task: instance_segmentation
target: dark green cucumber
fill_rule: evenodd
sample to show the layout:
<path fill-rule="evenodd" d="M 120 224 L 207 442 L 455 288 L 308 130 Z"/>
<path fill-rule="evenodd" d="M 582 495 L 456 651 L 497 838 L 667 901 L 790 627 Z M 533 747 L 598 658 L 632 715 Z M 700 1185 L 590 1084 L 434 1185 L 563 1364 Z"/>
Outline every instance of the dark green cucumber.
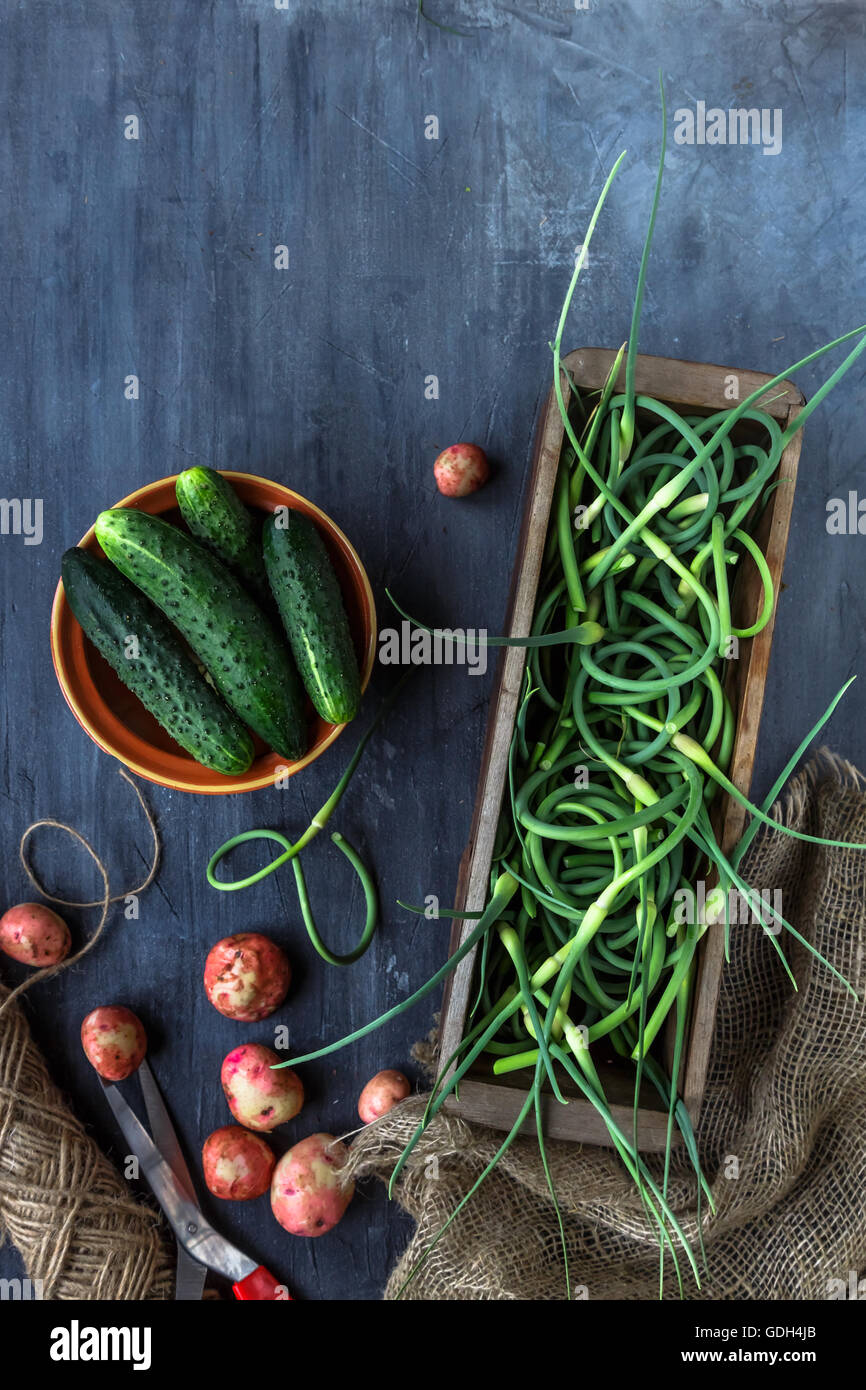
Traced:
<path fill-rule="evenodd" d="M 254 754 L 252 737 L 203 676 L 164 615 L 109 563 L 93 554 L 73 546 L 62 556 L 61 571 L 67 602 L 85 634 L 123 682 L 175 741 L 200 764 L 226 775 L 241 774 L 249 768 Z"/>
<path fill-rule="evenodd" d="M 303 513 L 283 507 L 265 521 L 263 532 L 263 548 L 266 571 L 304 684 L 316 710 L 328 723 L 346 723 L 356 715 L 361 695 L 358 663 L 338 582 L 323 541 L 314 523 Z"/>
<path fill-rule="evenodd" d="M 300 758 L 307 749 L 307 732 L 302 688 L 292 660 L 278 631 L 239 582 L 211 553 L 187 534 L 156 517 L 131 509 L 118 508 L 101 513 L 95 524 L 97 540 L 116 567 L 152 600 L 179 629 L 231 708 L 279 755 L 291 761 Z"/>
<path fill-rule="evenodd" d="M 260 524 L 240 499 L 229 481 L 218 472 L 208 467 L 194 467 L 181 472 L 176 483 L 176 496 L 183 518 L 192 534 L 213 552 L 259 600 L 269 601 L 270 595 L 261 554 Z"/>

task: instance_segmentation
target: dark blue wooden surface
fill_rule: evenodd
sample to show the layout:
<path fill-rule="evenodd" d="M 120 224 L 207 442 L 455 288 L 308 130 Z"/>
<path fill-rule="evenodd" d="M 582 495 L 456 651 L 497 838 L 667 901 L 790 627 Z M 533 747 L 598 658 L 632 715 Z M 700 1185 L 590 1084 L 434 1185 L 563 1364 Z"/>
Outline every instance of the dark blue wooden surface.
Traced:
<path fill-rule="evenodd" d="M 196 462 L 263 472 L 314 498 L 349 533 L 367 564 L 385 622 L 387 582 L 415 612 L 496 628 L 502 621 L 534 418 L 550 373 L 550 340 L 574 255 L 603 176 L 622 147 L 630 154 L 600 226 L 566 344 L 618 345 L 625 337 L 660 134 L 655 72 L 663 67 L 670 105 L 782 109 L 783 149 L 671 145 L 641 332 L 644 351 L 776 371 L 864 318 L 862 229 L 866 196 L 865 18 L 860 4 L 617 3 L 593 0 L 584 12 L 561 0 L 426 6 L 461 37 L 419 21 L 413 0 L 224 1 L 6 1 L 2 37 L 3 368 L 0 377 L 5 497 L 44 499 L 44 540 L 2 536 L 2 905 L 31 896 L 15 859 L 19 832 L 37 816 L 73 821 L 108 859 L 117 889 L 140 877 L 149 839 L 128 789 L 71 718 L 52 675 L 47 622 L 61 554 L 105 507 L 143 483 Z M 308 946 L 285 873 L 242 895 L 217 895 L 203 880 L 208 853 L 227 836 L 257 824 L 299 830 L 333 785 L 352 744 L 351 733 L 285 791 L 209 800 L 148 787 L 164 844 L 163 866 L 135 922 L 115 915 L 103 943 L 81 966 L 32 992 L 26 1008 L 57 1080 L 100 1141 L 119 1152 L 99 1091 L 76 1041 L 81 1016 L 96 1003 L 124 1000 L 143 1015 L 152 1037 L 152 1061 L 193 1159 L 204 1136 L 228 1117 L 217 1079 L 221 1056 L 238 1040 L 271 1037 L 269 1023 L 244 1029 L 217 1016 L 199 983 L 207 947 L 229 931 L 261 927 L 289 949 L 296 978 L 284 1019 L 298 1048 L 341 1034 L 400 1000 L 442 960 L 448 928 L 400 913 L 395 898 L 450 897 L 469 822 L 490 680 L 448 670 L 421 675 L 372 746 L 337 819 L 378 871 L 385 921 L 372 951 L 348 972 L 327 969 Z M 866 538 L 826 534 L 826 502 L 862 485 L 863 373 L 861 368 L 808 427 L 757 764 L 760 789 L 849 673 L 866 672 L 862 635 Z M 375 1299 L 407 1230 L 378 1189 L 362 1191 L 338 1230 L 317 1242 L 292 1239 L 273 1223 L 266 1201 L 215 1211 L 221 1225 L 307 1298 Z M 385 1032 L 304 1072 L 310 1101 L 278 1145 L 317 1129 L 350 1130 L 359 1086 L 380 1066 L 409 1066 L 410 1044 L 430 1028 L 434 1007 L 424 1003 Z M 498 464 L 494 482 L 470 502 L 448 503 L 433 490 L 431 462 L 441 447 L 463 437 L 484 444 Z M 349 877 L 322 844 L 306 858 L 310 888 L 330 937 L 349 941 L 361 910 Z M 44 839 L 36 858 L 63 893 L 90 896 L 95 879 L 68 843 Z M 866 736 L 855 686 L 827 732 L 837 750 L 866 765 Z M 808 395 L 823 377 L 820 365 L 797 375 Z M 139 400 L 124 399 L 129 374 L 140 377 Z M 439 399 L 424 399 L 427 375 L 439 377 Z M 288 247 L 289 269 L 274 268 L 275 246 Z M 0 1273 L 18 1269 L 10 1250 L 0 1252 Z M 124 137 L 128 115 L 140 121 L 139 140 Z M 439 139 L 424 138 L 428 116 L 438 117 Z M 3 979 L 21 978 L 4 958 Z"/>

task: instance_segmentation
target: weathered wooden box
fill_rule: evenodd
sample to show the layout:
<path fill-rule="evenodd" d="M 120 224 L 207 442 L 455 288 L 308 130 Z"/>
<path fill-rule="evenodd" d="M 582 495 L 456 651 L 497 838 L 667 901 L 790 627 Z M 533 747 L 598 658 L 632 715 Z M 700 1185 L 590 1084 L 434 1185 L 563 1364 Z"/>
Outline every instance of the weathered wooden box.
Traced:
<path fill-rule="evenodd" d="M 508 751 L 514 725 L 525 661 L 525 648 L 503 648 L 492 698 L 470 837 L 461 862 L 455 907 L 480 912 L 487 897 L 494 840 L 506 780 Z M 540 416 L 505 630 L 509 636 L 526 635 L 530 630 L 563 433 L 553 390 Z M 695 414 L 709 414 L 730 406 L 733 380 L 740 400 L 772 378 L 750 371 L 644 355 L 637 357 L 636 387 L 638 394 L 649 395 Z M 737 714 L 737 730 L 729 777 L 746 794 L 751 781 L 776 612 L 757 637 L 741 641 L 738 659 L 730 661 L 726 688 Z M 710 927 L 700 943 L 696 987 L 678 1087 L 696 1124 L 704 1091 L 724 956 L 724 928 Z M 465 1118 L 509 1130 L 526 1095 L 519 1073 L 495 1078 L 489 1064 L 478 1064 L 460 1085 L 459 1099 L 450 1098 L 448 1107 Z M 784 451 L 776 477 L 785 480 L 771 494 L 754 536 L 764 553 L 778 594 L 789 530 L 800 445 L 798 434 Z M 543 1109 L 546 1132 L 552 1137 L 608 1145 L 606 1126 L 590 1104 L 563 1084 L 563 1093 L 575 1096 L 564 1106 L 547 1096 Z M 450 1056 L 462 1037 L 471 1000 L 475 952 L 458 965 L 445 989 L 441 1025 L 441 1057 Z M 605 349 L 581 349 L 564 358 L 564 366 L 579 391 L 598 391 L 603 386 L 615 354 Z M 616 1120 L 629 1132 L 632 1124 L 633 1070 L 612 1056 L 601 1074 Z M 640 1098 L 639 1133 L 640 1147 L 647 1152 L 665 1148 L 667 1115 L 654 1088 L 645 1085 Z M 734 588 L 732 606 L 735 625 L 744 628 L 755 622 L 762 600 L 761 583 L 753 565 L 743 564 Z M 805 399 L 791 382 L 776 386 L 759 407 L 785 426 L 799 413 Z M 742 834 L 746 812 L 730 798 L 719 798 L 714 823 L 724 851 L 732 847 Z M 455 950 L 473 924 L 456 920 L 449 949 Z M 752 426 L 740 421 L 732 437 L 746 438 Z"/>

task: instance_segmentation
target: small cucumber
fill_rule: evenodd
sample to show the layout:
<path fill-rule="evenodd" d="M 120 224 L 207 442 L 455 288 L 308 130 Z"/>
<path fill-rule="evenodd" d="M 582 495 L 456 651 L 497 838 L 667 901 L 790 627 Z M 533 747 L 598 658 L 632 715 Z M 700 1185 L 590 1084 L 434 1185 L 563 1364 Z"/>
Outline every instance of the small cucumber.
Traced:
<path fill-rule="evenodd" d="M 201 674 L 179 637 L 157 608 L 104 559 L 75 546 L 65 552 L 60 565 L 66 600 L 85 634 L 123 682 L 175 741 L 199 763 L 225 775 L 241 774 L 249 768 L 254 754 L 252 737 Z"/>
<path fill-rule="evenodd" d="M 109 559 L 160 608 L 181 632 L 231 708 L 280 756 L 292 762 L 303 756 L 308 741 L 302 688 L 290 656 L 277 630 L 234 576 L 197 541 L 161 519 L 133 509 L 117 508 L 101 513 L 96 522 L 96 537 Z"/>
<path fill-rule="evenodd" d="M 186 470 L 179 475 L 176 482 L 176 496 L 181 513 L 191 533 L 213 552 L 260 601 L 269 602 L 270 595 L 261 555 L 260 525 L 241 500 L 228 480 L 211 468 L 198 466 Z"/>
<path fill-rule="evenodd" d="M 263 539 L 265 567 L 304 685 L 317 712 L 326 721 L 337 724 L 349 722 L 356 715 L 361 695 L 358 664 L 338 581 L 323 541 L 314 523 L 304 513 L 282 507 L 264 522 Z"/>

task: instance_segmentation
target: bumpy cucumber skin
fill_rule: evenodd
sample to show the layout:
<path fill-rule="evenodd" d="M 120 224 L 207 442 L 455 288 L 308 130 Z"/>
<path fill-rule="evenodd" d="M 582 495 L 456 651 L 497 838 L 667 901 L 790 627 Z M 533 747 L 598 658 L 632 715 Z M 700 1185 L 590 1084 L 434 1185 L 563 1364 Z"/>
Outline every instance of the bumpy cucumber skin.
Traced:
<path fill-rule="evenodd" d="M 316 711 L 328 722 L 341 725 L 355 718 L 362 694 L 358 664 L 339 585 L 323 541 L 314 523 L 302 512 L 282 509 L 264 521 L 263 546 L 266 572 L 303 681 Z"/>
<path fill-rule="evenodd" d="M 270 595 L 261 554 L 260 529 L 254 517 L 243 503 L 228 480 L 211 468 L 198 466 L 186 470 L 177 477 L 176 496 L 181 513 L 191 533 L 213 552 L 260 601 L 268 602 Z"/>
<path fill-rule="evenodd" d="M 239 775 L 249 770 L 254 752 L 251 736 L 202 675 L 162 613 L 107 561 L 75 546 L 63 553 L 61 570 L 66 600 L 85 634 L 123 682 L 175 741 L 201 764 L 224 775 Z M 126 654 L 129 637 L 137 638 L 138 654 L 132 659 Z"/>
<path fill-rule="evenodd" d="M 197 541 L 157 517 L 132 509 L 117 508 L 101 513 L 96 522 L 96 537 L 109 559 L 160 608 L 181 632 L 231 708 L 280 756 L 292 762 L 302 757 L 308 745 L 302 686 L 279 632 L 235 577 Z"/>

